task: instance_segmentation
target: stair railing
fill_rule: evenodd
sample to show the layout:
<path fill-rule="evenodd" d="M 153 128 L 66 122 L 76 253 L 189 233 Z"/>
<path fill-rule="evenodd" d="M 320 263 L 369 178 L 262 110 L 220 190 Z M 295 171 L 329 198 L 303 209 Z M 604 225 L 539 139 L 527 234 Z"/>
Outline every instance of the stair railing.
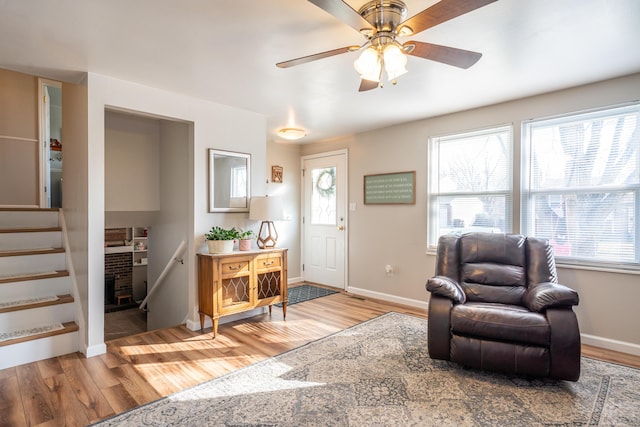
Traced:
<path fill-rule="evenodd" d="M 184 264 L 183 258 L 178 258 L 181 253 L 186 247 L 186 241 L 183 239 L 174 253 L 168 261 L 165 267 L 160 275 L 151 288 L 142 302 L 139 307 L 140 310 L 144 310 L 147 304 L 150 297 L 151 297 L 158 287 L 158 286 L 164 279 L 173 265 L 174 262 Z"/>
<path fill-rule="evenodd" d="M 62 243 L 65 250 L 65 257 L 66 267 L 68 271 L 72 289 L 72 293 L 75 303 L 74 311 L 75 309 L 74 318 L 80 329 L 84 331 L 85 325 L 85 319 L 82 314 L 81 305 L 79 302 L 79 291 L 73 263 L 73 259 L 71 255 L 71 247 L 68 235 L 68 231 L 63 208 L 58 208 L 58 223 L 61 229 Z"/>

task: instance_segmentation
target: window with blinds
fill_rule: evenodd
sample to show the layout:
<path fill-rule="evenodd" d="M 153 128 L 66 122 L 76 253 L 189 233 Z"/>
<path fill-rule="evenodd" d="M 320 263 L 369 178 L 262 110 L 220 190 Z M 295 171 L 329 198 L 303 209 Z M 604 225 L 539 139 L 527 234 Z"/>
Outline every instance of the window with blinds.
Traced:
<path fill-rule="evenodd" d="M 511 125 L 473 132 L 430 138 L 429 143 L 429 194 L 428 243 L 430 248 L 435 248 L 439 237 L 445 234 L 459 234 L 471 231 L 498 232 L 510 232 L 512 228 L 512 170 L 513 142 Z"/>
<path fill-rule="evenodd" d="M 554 247 L 556 257 L 569 263 L 596 265 L 616 264 L 637 268 L 640 262 L 639 233 L 637 214 L 640 208 L 640 104 L 626 106 L 550 119 L 534 120 L 524 123 L 523 153 L 523 229 L 526 234 L 549 239 Z"/>

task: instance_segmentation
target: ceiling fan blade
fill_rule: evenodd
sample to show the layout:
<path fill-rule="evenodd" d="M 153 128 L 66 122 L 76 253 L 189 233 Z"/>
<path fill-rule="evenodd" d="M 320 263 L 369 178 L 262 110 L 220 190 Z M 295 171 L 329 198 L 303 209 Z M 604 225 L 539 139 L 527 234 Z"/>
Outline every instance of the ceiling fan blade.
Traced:
<path fill-rule="evenodd" d="M 280 68 L 287 68 L 325 58 L 348 52 L 353 51 L 360 49 L 360 46 L 349 46 L 314 54 L 290 60 L 277 63 L 276 66 Z"/>
<path fill-rule="evenodd" d="M 442 0 L 428 8 L 399 24 L 398 33 L 407 35 L 415 34 L 462 15 L 489 4 L 498 0 Z"/>
<path fill-rule="evenodd" d="M 360 32 L 360 30 L 372 28 L 370 24 L 356 11 L 349 6 L 348 4 L 341 0 L 307 0 L 310 2 L 319 7 L 356 30 Z"/>
<path fill-rule="evenodd" d="M 359 88 L 359 92 L 362 92 L 371 90 L 377 88 L 379 85 L 379 83 L 374 81 L 363 79 L 361 79 L 360 87 Z"/>
<path fill-rule="evenodd" d="M 472 66 L 481 58 L 482 54 L 477 52 L 469 51 L 451 47 L 416 41 L 410 41 L 403 44 L 404 47 L 415 46 L 412 50 L 407 49 L 407 54 L 454 66 L 461 68 L 466 69 Z"/>

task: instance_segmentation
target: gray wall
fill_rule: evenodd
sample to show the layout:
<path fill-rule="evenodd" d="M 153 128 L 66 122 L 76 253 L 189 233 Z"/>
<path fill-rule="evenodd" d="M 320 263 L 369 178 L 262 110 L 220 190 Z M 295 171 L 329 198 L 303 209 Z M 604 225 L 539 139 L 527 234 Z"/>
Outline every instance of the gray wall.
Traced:
<path fill-rule="evenodd" d="M 380 297 L 388 300 L 425 305 L 429 295 L 424 289 L 425 280 L 434 273 L 435 256 L 426 251 L 427 179 L 427 142 L 430 137 L 512 123 L 514 127 L 514 201 L 520 198 L 520 184 L 521 122 L 532 118 L 550 116 L 628 102 L 640 99 L 640 73 L 628 76 L 548 94 L 518 100 L 359 134 L 335 141 L 315 143 L 301 146 L 301 156 L 343 148 L 349 149 L 349 201 L 357 204 L 357 210 L 349 214 L 349 289 L 353 292 Z M 574 288 L 580 293 L 581 303 L 576 309 L 584 342 L 601 346 L 640 354 L 640 312 L 637 308 L 637 302 L 640 298 L 640 276 L 627 273 L 581 270 L 573 268 L 559 268 L 560 281 Z M 416 205 L 407 206 L 363 205 L 362 180 L 366 174 L 415 170 L 417 174 Z M 388 277 L 384 271 L 385 264 L 392 264 L 396 273 Z M 517 210 L 514 214 L 515 231 L 519 231 L 520 214 Z"/>
<path fill-rule="evenodd" d="M 25 206 L 34 207 L 39 206 L 39 162 L 38 105 L 37 101 L 38 81 L 36 77 L 11 71 L 0 69 L 0 206 Z"/>

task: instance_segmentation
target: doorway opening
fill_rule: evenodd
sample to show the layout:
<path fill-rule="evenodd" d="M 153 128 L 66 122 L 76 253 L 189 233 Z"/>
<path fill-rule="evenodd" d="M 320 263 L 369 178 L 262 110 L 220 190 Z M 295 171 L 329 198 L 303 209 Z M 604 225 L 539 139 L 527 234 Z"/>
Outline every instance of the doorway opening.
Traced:
<path fill-rule="evenodd" d="M 172 120 L 139 112 L 105 109 L 105 169 L 105 214 L 104 218 L 105 236 L 105 299 L 104 340 L 109 340 L 180 324 L 188 308 L 188 268 L 171 257 L 180 243 L 187 238 L 189 226 L 189 178 L 192 166 L 189 160 L 193 138 L 193 123 Z M 113 275 L 113 292 L 109 279 Z"/>
<path fill-rule="evenodd" d="M 40 206 L 48 208 L 62 208 L 63 159 L 62 120 L 62 86 L 60 82 L 43 79 L 39 79 L 40 104 L 39 102 L 41 151 L 41 191 Z"/>

